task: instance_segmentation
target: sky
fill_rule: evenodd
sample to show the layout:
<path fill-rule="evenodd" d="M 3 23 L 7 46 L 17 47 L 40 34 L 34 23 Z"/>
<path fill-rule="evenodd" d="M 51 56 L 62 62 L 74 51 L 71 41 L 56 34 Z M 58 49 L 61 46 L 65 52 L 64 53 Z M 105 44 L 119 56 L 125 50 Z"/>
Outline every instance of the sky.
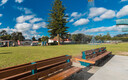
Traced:
<path fill-rule="evenodd" d="M 72 34 L 81 33 L 89 35 L 97 35 L 101 34 L 104 35 L 108 33 L 109 32 L 111 36 L 115 36 L 113 35 L 128 33 L 128 32 L 122 32 L 121 29 L 127 26 L 122 25 L 117 27 L 116 26 L 116 20 L 119 19 L 124 19 L 128 18 L 128 0 L 95 0 L 93 3 L 95 5 L 90 5 L 91 3 L 88 3 L 88 0 L 61 0 L 66 8 L 65 14 L 69 16 L 66 21 L 70 21 L 65 25 L 69 27 L 68 31 Z M 48 30 L 46 27 L 49 15 L 48 14 L 52 8 L 52 4 L 54 0 L 0 0 L 0 31 L 5 30 L 10 34 L 13 32 L 22 32 L 26 39 L 31 39 L 34 35 L 34 37 L 39 38 L 43 36 L 49 36 Z"/>

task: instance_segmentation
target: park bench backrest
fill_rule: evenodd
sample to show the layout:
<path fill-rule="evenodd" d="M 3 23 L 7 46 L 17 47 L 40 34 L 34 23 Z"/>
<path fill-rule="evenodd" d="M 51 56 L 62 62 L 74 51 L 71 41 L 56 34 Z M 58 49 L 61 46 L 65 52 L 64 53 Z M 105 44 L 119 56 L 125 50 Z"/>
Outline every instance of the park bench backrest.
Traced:
<path fill-rule="evenodd" d="M 99 48 L 95 49 L 94 50 L 94 51 L 96 55 L 97 56 L 101 54 L 101 49 Z"/>
<path fill-rule="evenodd" d="M 88 51 L 84 51 L 83 50 L 82 55 L 85 54 L 86 55 L 86 59 L 90 58 L 90 55 L 94 54 L 93 53 L 93 51 L 91 50 L 86 50 Z"/>
<path fill-rule="evenodd" d="M 92 58 L 96 58 L 95 57 L 100 55 L 107 51 L 106 48 L 107 47 L 102 47 L 100 48 L 95 49 L 84 51 L 82 53 L 82 58 L 87 60 Z"/>
<path fill-rule="evenodd" d="M 103 53 L 107 51 L 106 47 L 101 47 L 102 54 Z"/>
<path fill-rule="evenodd" d="M 71 58 L 71 56 L 64 55 L 64 56 L 57 57 L 49 59 L 38 61 L 31 63 L 29 63 L 21 65 L 16 66 L 3 69 L 0 70 L 0 80 L 4 78 L 6 80 L 6 79 L 9 80 L 36 80 L 41 77 L 46 77 L 50 74 L 61 70 L 65 69 L 69 67 L 71 67 L 72 63 L 70 60 Z"/>

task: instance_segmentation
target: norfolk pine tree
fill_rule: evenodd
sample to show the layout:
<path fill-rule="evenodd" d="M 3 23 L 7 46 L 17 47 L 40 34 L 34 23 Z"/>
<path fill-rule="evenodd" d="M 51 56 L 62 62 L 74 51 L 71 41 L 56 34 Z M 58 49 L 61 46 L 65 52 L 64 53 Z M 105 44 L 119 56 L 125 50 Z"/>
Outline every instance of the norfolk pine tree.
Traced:
<path fill-rule="evenodd" d="M 48 30 L 49 28 L 48 32 L 49 32 L 51 37 L 54 38 L 56 35 L 58 40 L 58 45 L 60 45 L 60 37 L 63 38 L 63 35 L 67 34 L 67 31 L 68 27 L 66 27 L 67 20 L 66 19 L 67 16 L 66 16 L 64 11 L 66 10 L 64 6 L 62 5 L 62 1 L 58 0 L 55 0 L 52 7 L 52 11 L 51 9 L 49 15 L 50 16 L 48 20 L 49 24 L 47 26 Z"/>

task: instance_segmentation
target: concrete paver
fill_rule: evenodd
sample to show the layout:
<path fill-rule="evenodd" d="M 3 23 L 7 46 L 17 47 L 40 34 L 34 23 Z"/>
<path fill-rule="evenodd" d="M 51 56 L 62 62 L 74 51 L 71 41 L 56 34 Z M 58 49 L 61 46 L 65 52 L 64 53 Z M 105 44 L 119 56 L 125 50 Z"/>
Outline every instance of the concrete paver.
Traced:
<path fill-rule="evenodd" d="M 92 76 L 90 76 L 92 77 L 88 79 L 91 80 L 128 80 L 128 56 L 121 56 L 117 55 L 115 56 L 107 63 L 102 67 Z"/>

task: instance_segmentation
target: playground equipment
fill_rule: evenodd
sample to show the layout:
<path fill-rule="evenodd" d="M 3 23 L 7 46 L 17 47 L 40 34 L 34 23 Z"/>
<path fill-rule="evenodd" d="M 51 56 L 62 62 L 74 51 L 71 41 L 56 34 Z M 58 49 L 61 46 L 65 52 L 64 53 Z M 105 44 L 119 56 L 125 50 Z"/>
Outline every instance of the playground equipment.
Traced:
<path fill-rule="evenodd" d="M 99 44 L 103 42 L 100 40 L 97 41 L 94 36 L 93 36 L 90 42 L 90 45 L 99 45 Z"/>
<path fill-rule="evenodd" d="M 93 44 L 97 43 L 95 37 L 93 36 L 90 43 Z"/>
<path fill-rule="evenodd" d="M 128 32 L 128 19 L 118 19 L 117 18 L 116 23 L 117 28 L 120 28 L 122 32 Z"/>

